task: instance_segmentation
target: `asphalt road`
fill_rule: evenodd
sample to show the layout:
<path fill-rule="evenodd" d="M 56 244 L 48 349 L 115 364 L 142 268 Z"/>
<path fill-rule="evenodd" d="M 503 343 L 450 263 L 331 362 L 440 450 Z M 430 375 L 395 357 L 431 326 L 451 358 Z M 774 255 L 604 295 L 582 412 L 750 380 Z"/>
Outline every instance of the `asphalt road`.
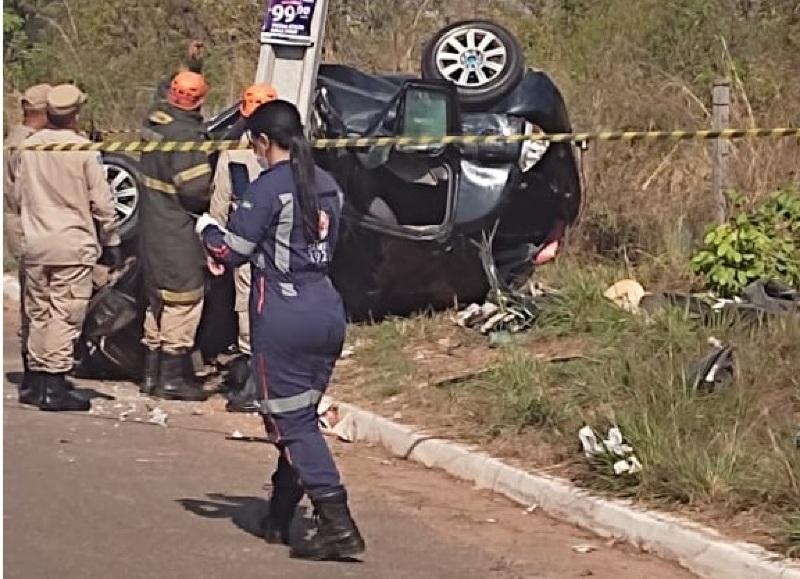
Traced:
<path fill-rule="evenodd" d="M 220 399 L 199 403 L 158 402 L 139 396 L 134 385 L 123 383 L 81 382 L 108 397 L 94 399 L 92 414 L 48 414 L 16 403 L 16 386 L 21 368 L 13 323 L 14 312 L 6 307 L 4 343 L 4 575 L 9 578 L 132 578 L 265 577 L 320 578 L 444 578 L 581 577 L 658 579 L 690 576 L 677 567 L 623 546 L 610 544 L 589 534 L 470 487 L 443 474 L 388 457 L 376 447 L 335 443 L 334 448 L 352 498 L 354 512 L 369 545 L 361 563 L 313 563 L 290 560 L 286 547 L 268 545 L 252 532 L 266 509 L 266 483 L 275 455 L 267 444 L 229 440 L 225 435 L 237 429 L 245 435 L 261 435 L 257 417 L 225 414 Z M 294 527 L 298 541 L 312 528 L 309 509 L 305 502 Z M 168 414 L 167 427 L 148 423 L 156 408 Z M 576 553 L 575 546 L 594 546 L 591 553 Z"/>

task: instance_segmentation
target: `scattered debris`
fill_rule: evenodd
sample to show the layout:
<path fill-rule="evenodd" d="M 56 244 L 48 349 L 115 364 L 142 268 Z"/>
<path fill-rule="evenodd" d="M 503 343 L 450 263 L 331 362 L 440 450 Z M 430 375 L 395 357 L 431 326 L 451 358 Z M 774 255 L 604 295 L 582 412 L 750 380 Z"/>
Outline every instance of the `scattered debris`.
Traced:
<path fill-rule="evenodd" d="M 355 349 L 351 347 L 347 347 L 342 350 L 339 359 L 344 360 L 349 358 L 353 356 L 355 352 Z"/>
<path fill-rule="evenodd" d="M 525 509 L 523 512 L 526 515 L 534 513 L 539 507 L 538 503 L 534 503 Z"/>
<path fill-rule="evenodd" d="M 698 393 L 709 394 L 725 390 L 733 380 L 735 372 L 734 355 L 734 347 L 723 345 L 719 340 L 712 338 L 708 341 L 714 340 L 712 350 L 707 354 L 692 364 L 687 372 L 687 383 Z"/>
<path fill-rule="evenodd" d="M 149 414 L 148 423 L 155 424 L 163 427 L 167 427 L 168 414 L 158 407 L 155 407 Z"/>
<path fill-rule="evenodd" d="M 580 545 L 576 545 L 572 546 L 572 550 L 577 553 L 584 554 L 588 554 L 598 549 L 598 547 L 594 545 L 590 544 L 582 544 Z"/>
<path fill-rule="evenodd" d="M 230 438 L 235 439 L 242 439 L 245 437 L 244 436 L 239 430 L 235 430 L 230 434 Z"/>
<path fill-rule="evenodd" d="M 124 421 L 132 414 L 137 411 L 137 407 L 134 403 L 130 403 L 127 409 L 122 412 L 118 415 L 118 420 Z M 114 408 L 122 407 L 122 405 L 118 403 Z"/>
<path fill-rule="evenodd" d="M 402 413 L 398 411 L 399 412 L 395 412 L 392 417 L 394 420 L 398 420 L 402 419 Z"/>
<path fill-rule="evenodd" d="M 625 279 L 615 283 L 604 292 L 604 296 L 626 311 L 635 314 L 639 312 L 639 305 L 646 293 L 642 285 L 634 279 Z"/>
<path fill-rule="evenodd" d="M 494 518 L 488 518 L 484 520 L 486 521 L 484 522 L 493 524 L 498 522 L 498 520 Z"/>
<path fill-rule="evenodd" d="M 590 459 L 605 458 L 603 463 L 610 462 L 615 475 L 634 474 L 641 472 L 643 468 L 642 464 L 633 453 L 633 447 L 625 443 L 620 429 L 615 426 L 609 428 L 606 439 L 599 443 L 596 435 L 590 426 L 586 425 L 579 430 L 578 435 L 585 456 Z"/>
<path fill-rule="evenodd" d="M 344 442 L 353 442 L 355 438 L 355 423 L 353 415 L 342 416 L 338 407 L 330 397 L 323 396 L 317 410 L 319 423 L 321 431 L 325 434 L 335 436 L 340 440 Z"/>

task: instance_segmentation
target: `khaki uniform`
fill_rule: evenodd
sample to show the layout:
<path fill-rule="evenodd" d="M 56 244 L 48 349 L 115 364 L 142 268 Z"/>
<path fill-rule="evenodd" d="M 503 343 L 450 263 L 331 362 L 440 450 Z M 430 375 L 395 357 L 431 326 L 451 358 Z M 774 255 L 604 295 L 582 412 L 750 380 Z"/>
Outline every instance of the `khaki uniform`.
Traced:
<path fill-rule="evenodd" d="M 155 152 L 142 154 L 140 165 L 143 185 L 140 213 L 140 255 L 149 302 L 144 328 L 143 343 L 151 350 L 160 350 L 169 354 L 183 354 L 193 348 L 202 312 L 206 269 L 205 252 L 194 231 L 196 216 L 208 210 L 211 172 L 207 154 L 200 152 L 173 153 Z M 185 111 L 166 103 L 160 103 L 150 112 L 143 126 L 143 135 L 147 140 L 200 141 L 205 140 L 205 128 L 199 112 Z"/>
<path fill-rule="evenodd" d="M 25 266 L 25 308 L 30 319 L 28 348 L 31 370 L 56 374 L 72 370 L 74 341 L 78 338 L 92 289 L 92 269 L 100 256 L 102 247 L 120 245 L 114 206 L 99 152 L 49 152 L 21 151 L 16 184 L 21 192 L 21 226 L 24 242 L 22 256 Z M 87 143 L 87 139 L 69 130 L 44 129 L 28 138 L 24 144 Z"/>
<path fill-rule="evenodd" d="M 16 260 L 20 259 L 22 251 L 22 233 L 20 220 L 21 204 L 19 188 L 15 186 L 17 168 L 19 164 L 20 151 L 11 151 L 4 149 L 3 155 L 4 187 L 3 210 L 5 239 L 8 249 Z M 13 127 L 6 141 L 6 146 L 19 146 L 29 137 L 35 133 L 33 128 L 20 124 Z"/>
<path fill-rule="evenodd" d="M 223 226 L 227 223 L 229 216 L 236 208 L 237 204 L 233 197 L 233 183 L 231 177 L 231 165 L 240 164 L 246 168 L 249 182 L 254 181 L 263 170 L 254 152 L 250 150 L 233 150 L 222 152 L 219 157 L 213 183 L 210 211 L 210 215 L 218 221 Z M 249 300 L 251 283 L 250 267 L 249 263 L 237 268 L 234 275 L 235 289 L 235 308 L 238 318 L 239 332 L 238 345 L 240 352 L 251 355 L 250 339 Z"/>
<path fill-rule="evenodd" d="M 3 156 L 3 164 L 4 176 L 3 189 L 4 229 L 6 246 L 17 263 L 21 297 L 25 295 L 25 283 L 24 266 L 22 262 L 22 248 L 23 244 L 21 222 L 21 192 L 16 185 L 16 174 L 19 163 L 20 152 L 4 149 Z M 6 146 L 19 146 L 30 136 L 36 132 L 33 128 L 20 124 L 13 127 L 6 141 Z M 29 322 L 24 305 L 20 309 L 20 329 L 19 334 L 22 346 L 22 352 L 27 354 L 27 343 Z"/>

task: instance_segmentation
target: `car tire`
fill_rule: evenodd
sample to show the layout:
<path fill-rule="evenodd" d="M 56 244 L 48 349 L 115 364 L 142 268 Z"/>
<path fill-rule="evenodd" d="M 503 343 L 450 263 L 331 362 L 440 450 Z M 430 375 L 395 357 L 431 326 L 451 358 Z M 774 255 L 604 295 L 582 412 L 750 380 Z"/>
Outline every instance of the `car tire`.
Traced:
<path fill-rule="evenodd" d="M 133 240 L 136 236 L 137 230 L 139 207 L 142 189 L 140 173 L 137 162 L 133 159 L 123 155 L 103 154 L 103 163 L 107 179 L 109 183 L 119 223 L 119 233 L 123 244 Z"/>
<path fill-rule="evenodd" d="M 461 102 L 467 107 L 486 106 L 508 94 L 523 78 L 525 66 L 522 48 L 512 34 L 503 27 L 492 22 L 480 20 L 471 20 L 454 23 L 440 30 L 427 44 L 422 55 L 421 66 L 423 78 L 451 81 L 456 86 Z"/>

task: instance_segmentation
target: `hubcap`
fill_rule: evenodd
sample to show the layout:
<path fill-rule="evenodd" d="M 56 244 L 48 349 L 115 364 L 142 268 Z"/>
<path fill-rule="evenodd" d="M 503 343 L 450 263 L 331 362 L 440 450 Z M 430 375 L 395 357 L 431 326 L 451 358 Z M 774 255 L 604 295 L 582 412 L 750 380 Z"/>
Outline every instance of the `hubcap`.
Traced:
<path fill-rule="evenodd" d="M 436 54 L 436 65 L 438 70 L 443 77 L 453 82 L 458 86 L 468 88 L 480 88 L 490 83 L 506 68 L 508 57 L 506 48 L 495 34 L 487 30 L 479 28 L 468 28 L 453 31 L 444 37 L 439 44 Z"/>
<path fill-rule="evenodd" d="M 119 225 L 125 224 L 132 216 L 137 206 L 139 194 L 136 182 L 132 174 L 124 168 L 116 164 L 104 163 L 106 178 L 110 186 Z"/>

